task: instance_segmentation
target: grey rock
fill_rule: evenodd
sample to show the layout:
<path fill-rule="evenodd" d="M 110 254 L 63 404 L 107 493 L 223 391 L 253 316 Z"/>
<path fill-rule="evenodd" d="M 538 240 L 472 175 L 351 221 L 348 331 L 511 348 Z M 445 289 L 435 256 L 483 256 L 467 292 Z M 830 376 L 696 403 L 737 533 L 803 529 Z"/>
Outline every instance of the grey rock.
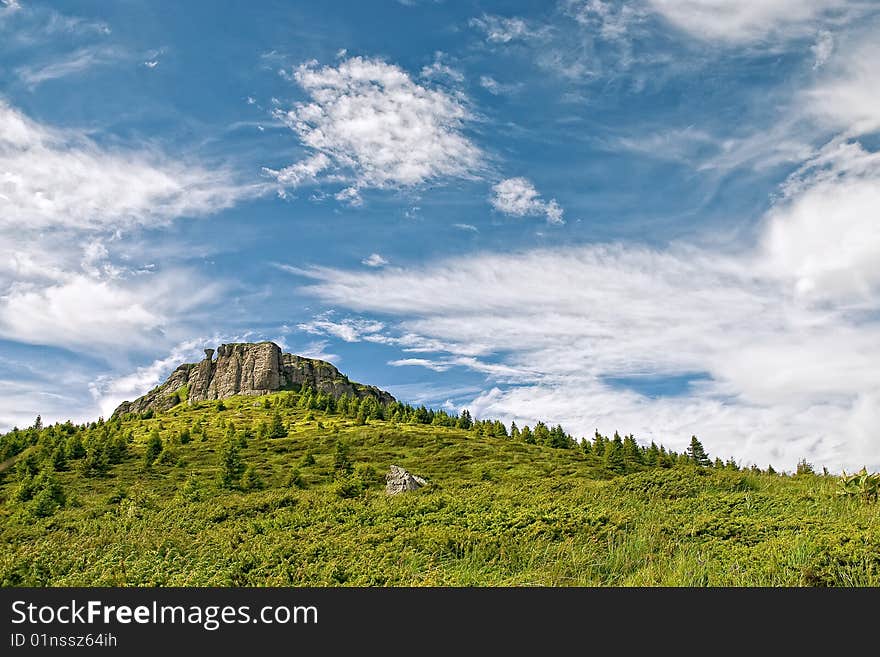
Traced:
<path fill-rule="evenodd" d="M 386 494 L 390 495 L 394 495 L 405 492 L 416 490 L 424 486 L 428 483 L 425 479 L 410 473 L 400 466 L 392 465 L 389 471 L 386 475 Z"/>
<path fill-rule="evenodd" d="M 372 397 L 385 404 L 393 402 L 394 398 L 388 393 L 375 387 L 352 382 L 333 365 L 324 361 L 283 353 L 278 345 L 271 342 L 223 344 L 216 350 L 217 358 L 213 360 L 215 349 L 205 349 L 205 359 L 198 363 L 180 365 L 164 383 L 134 401 L 123 402 L 114 412 L 113 416 L 129 413 L 143 413 L 148 410 L 163 411 L 183 402 L 193 404 L 201 401 L 221 399 L 235 395 L 261 395 L 282 390 L 297 390 L 306 386 L 338 398 L 345 394 L 359 398 Z"/>

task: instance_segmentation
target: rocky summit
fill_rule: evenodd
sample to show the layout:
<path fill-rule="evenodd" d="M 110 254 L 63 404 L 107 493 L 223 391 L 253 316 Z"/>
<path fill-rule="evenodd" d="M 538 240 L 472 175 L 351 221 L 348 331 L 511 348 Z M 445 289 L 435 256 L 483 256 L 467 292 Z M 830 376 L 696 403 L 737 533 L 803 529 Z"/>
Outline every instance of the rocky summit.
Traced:
<path fill-rule="evenodd" d="M 143 413 L 149 410 L 164 411 L 178 404 L 220 399 L 237 395 L 261 395 L 282 390 L 298 390 L 306 386 L 338 398 L 347 393 L 358 398 L 373 397 L 383 404 L 393 402 L 394 398 L 388 393 L 378 388 L 351 381 L 331 363 L 282 352 L 279 346 L 272 342 L 223 344 L 217 350 L 205 348 L 205 359 L 198 363 L 181 364 L 164 383 L 136 400 L 123 402 L 114 412 L 113 417 L 128 413 Z"/>

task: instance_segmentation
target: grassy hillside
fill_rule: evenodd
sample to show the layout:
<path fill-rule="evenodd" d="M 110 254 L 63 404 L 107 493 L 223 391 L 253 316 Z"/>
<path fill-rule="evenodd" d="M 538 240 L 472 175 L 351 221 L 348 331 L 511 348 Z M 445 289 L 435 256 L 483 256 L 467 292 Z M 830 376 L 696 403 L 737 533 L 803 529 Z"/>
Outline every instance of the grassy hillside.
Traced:
<path fill-rule="evenodd" d="M 577 448 L 559 449 L 442 426 L 354 418 L 289 405 L 291 392 L 260 398 L 244 397 L 191 407 L 184 404 L 150 418 L 131 417 L 69 434 L 59 428 L 31 432 L 40 439 L 22 451 L 0 481 L 0 578 L 2 586 L 91 585 L 767 585 L 880 585 L 880 505 L 836 494 L 838 478 L 809 474 L 786 476 L 680 463 L 668 467 L 633 467 L 630 474 L 613 477 L 606 460 Z M 385 496 L 383 476 L 394 463 L 430 480 L 430 487 L 393 497 Z"/>

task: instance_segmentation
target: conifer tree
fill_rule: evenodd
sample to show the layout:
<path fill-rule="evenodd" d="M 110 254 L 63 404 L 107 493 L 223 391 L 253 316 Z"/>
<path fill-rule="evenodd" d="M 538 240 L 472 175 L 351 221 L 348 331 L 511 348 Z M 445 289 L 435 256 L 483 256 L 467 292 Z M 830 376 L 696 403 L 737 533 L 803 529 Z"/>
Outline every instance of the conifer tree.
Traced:
<path fill-rule="evenodd" d="M 687 449 L 687 458 L 693 463 L 698 466 L 703 467 L 709 466 L 711 462 L 708 455 L 700 442 L 694 434 Z"/>
<path fill-rule="evenodd" d="M 622 443 L 612 440 L 605 446 L 604 457 L 605 467 L 611 472 L 615 474 L 624 474 L 626 470 L 626 464 L 623 451 Z"/>
<path fill-rule="evenodd" d="M 221 485 L 225 488 L 233 488 L 239 481 L 244 469 L 244 466 L 239 453 L 239 448 L 236 441 L 227 439 L 220 454 L 221 480 Z"/>
<path fill-rule="evenodd" d="M 158 429 L 154 428 L 150 434 L 146 446 L 144 458 L 144 464 L 148 469 L 156 460 L 164 447 Z"/>
<path fill-rule="evenodd" d="M 279 438 L 286 437 L 288 432 L 284 425 L 281 414 L 276 410 L 272 417 L 272 419 L 268 429 L 268 438 Z"/>

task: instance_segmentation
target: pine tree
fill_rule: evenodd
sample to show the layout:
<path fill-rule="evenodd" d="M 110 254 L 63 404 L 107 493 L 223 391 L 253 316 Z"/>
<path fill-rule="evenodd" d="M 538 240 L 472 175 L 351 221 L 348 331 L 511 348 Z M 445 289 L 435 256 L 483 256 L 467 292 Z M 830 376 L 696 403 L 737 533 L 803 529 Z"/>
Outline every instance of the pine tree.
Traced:
<path fill-rule="evenodd" d="M 702 467 L 710 466 L 711 462 L 708 455 L 700 442 L 694 434 L 687 450 L 687 456 L 690 461 L 696 465 Z"/>
<path fill-rule="evenodd" d="M 652 441 L 645 455 L 645 463 L 650 466 L 655 467 L 659 465 L 660 451 L 658 447 L 654 441 Z"/>
<path fill-rule="evenodd" d="M 268 438 L 281 438 L 286 437 L 288 433 L 286 428 L 285 428 L 281 414 L 276 410 L 272 417 L 268 430 Z"/>
<path fill-rule="evenodd" d="M 642 454 L 642 452 L 632 434 L 630 434 L 623 439 L 623 447 L 625 459 L 629 462 L 636 465 L 642 465 L 644 460 Z"/>
<path fill-rule="evenodd" d="M 612 440 L 605 446 L 604 457 L 605 467 L 611 472 L 615 474 L 624 474 L 626 470 L 626 464 L 622 444 L 617 441 Z"/>
<path fill-rule="evenodd" d="M 244 467 L 243 463 L 240 457 L 238 443 L 234 440 L 227 440 L 220 454 L 221 480 L 221 485 L 225 488 L 233 488 L 240 480 Z"/>
<path fill-rule="evenodd" d="M 600 457 L 604 456 L 605 448 L 607 441 L 608 440 L 597 431 L 599 430 L 595 430 L 594 434 L 593 447 L 593 453 Z"/>
<path fill-rule="evenodd" d="M 144 457 L 144 464 L 148 469 L 156 460 L 164 447 L 158 429 L 154 428 L 150 434 L 146 446 Z"/>
<path fill-rule="evenodd" d="M 337 440 L 334 457 L 334 469 L 339 473 L 349 475 L 353 470 L 353 465 L 350 459 L 348 447 L 345 443 Z"/>

